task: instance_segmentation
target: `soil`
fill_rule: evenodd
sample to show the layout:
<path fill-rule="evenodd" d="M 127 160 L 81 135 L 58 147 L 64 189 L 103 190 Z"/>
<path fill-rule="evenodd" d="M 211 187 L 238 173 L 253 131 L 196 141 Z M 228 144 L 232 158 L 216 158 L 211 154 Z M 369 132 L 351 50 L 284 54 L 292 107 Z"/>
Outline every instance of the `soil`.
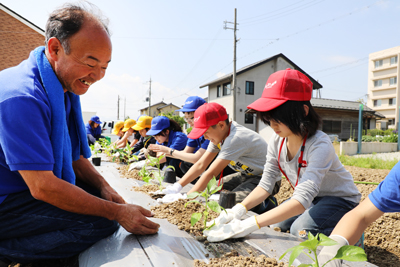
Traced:
<path fill-rule="evenodd" d="M 387 267 L 400 266 L 400 237 L 397 231 L 400 231 L 400 213 L 387 213 L 370 225 L 364 232 L 364 248 L 368 258 L 368 262 L 376 265 L 380 267 Z M 390 170 L 369 169 L 350 166 L 344 166 L 352 175 L 355 181 L 374 182 L 379 183 L 387 176 Z M 285 200 L 290 197 L 292 193 L 292 189 L 287 181 L 282 181 L 282 185 L 279 193 L 275 196 L 280 204 Z M 378 185 L 360 184 L 356 184 L 357 187 L 362 195 L 361 201 L 365 199 Z"/>
<path fill-rule="evenodd" d="M 279 262 L 275 259 L 266 257 L 265 255 L 261 255 L 256 257 L 252 256 L 248 257 L 240 256 L 230 256 L 228 255 L 221 258 L 214 258 L 210 259 L 210 263 L 207 264 L 199 260 L 194 260 L 194 266 L 197 267 L 216 266 L 214 267 L 237 266 L 262 267 L 284 267 L 289 265 L 282 263 L 284 262 Z"/>

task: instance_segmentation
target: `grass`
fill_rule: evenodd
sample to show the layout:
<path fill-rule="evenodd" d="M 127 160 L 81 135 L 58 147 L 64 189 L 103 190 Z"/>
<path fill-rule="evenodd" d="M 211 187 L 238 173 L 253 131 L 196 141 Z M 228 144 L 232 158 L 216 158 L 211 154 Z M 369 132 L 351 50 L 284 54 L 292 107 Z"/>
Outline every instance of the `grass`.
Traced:
<path fill-rule="evenodd" d="M 364 168 L 375 169 L 386 169 L 391 170 L 398 162 L 399 161 L 395 159 L 393 160 L 384 160 L 373 157 L 353 157 L 346 155 L 338 155 L 339 159 L 342 163 L 343 165 L 360 167 Z"/>

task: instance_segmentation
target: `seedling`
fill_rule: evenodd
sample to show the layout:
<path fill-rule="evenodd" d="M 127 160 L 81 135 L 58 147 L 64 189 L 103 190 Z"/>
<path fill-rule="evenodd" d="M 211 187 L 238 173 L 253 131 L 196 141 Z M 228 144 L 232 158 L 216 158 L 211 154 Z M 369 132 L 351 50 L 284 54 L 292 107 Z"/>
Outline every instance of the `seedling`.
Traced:
<path fill-rule="evenodd" d="M 328 263 L 333 260 L 338 259 L 349 261 L 366 261 L 367 257 L 363 249 L 359 247 L 355 246 L 342 246 L 334 257 L 321 266 L 319 264 L 317 256 L 317 246 L 330 246 L 337 245 L 337 242 L 323 234 L 319 233 L 314 237 L 309 231 L 308 236 L 308 240 L 303 242 L 298 245 L 288 249 L 279 259 L 280 260 L 289 252 L 291 252 L 288 265 L 291 266 L 295 259 L 302 253 L 308 256 L 313 262 L 312 264 L 301 264 L 297 267 L 304 267 L 308 266 L 315 267 L 324 267 Z"/>
<path fill-rule="evenodd" d="M 160 165 L 162 164 L 160 163 L 161 159 L 165 157 L 165 155 L 162 155 L 158 157 L 154 157 L 148 156 L 147 164 L 150 166 L 155 166 L 158 170 L 158 172 L 153 173 L 156 179 L 159 183 L 159 189 L 162 190 L 163 188 L 162 181 L 163 183 L 164 178 L 161 174 Z M 165 167 L 166 169 L 169 168 L 173 169 L 175 172 L 175 168 L 172 166 L 170 165 Z"/>
<path fill-rule="evenodd" d="M 97 142 L 95 142 L 95 144 L 90 145 L 90 148 L 92 152 L 94 157 L 96 157 L 99 152 L 100 154 L 101 149 L 100 151 L 101 147 L 100 144 Z"/>
<path fill-rule="evenodd" d="M 215 176 L 209 182 L 207 185 L 206 189 L 202 192 L 194 192 L 188 195 L 187 196 L 188 199 L 192 199 L 196 198 L 200 196 L 204 197 L 205 201 L 205 204 L 200 203 L 198 200 L 192 200 L 186 203 L 185 206 L 186 207 L 188 203 L 192 202 L 196 202 L 204 206 L 204 211 L 201 213 L 193 213 L 191 216 L 191 224 L 192 226 L 196 224 L 202 217 L 203 219 L 204 230 L 208 229 L 214 226 L 214 224 L 206 228 L 207 219 L 209 214 L 209 209 L 217 213 L 221 213 L 221 210 L 226 210 L 217 203 L 219 202 L 213 201 L 209 201 L 210 196 L 215 193 L 221 190 L 222 186 L 222 185 L 218 186 L 217 183 Z"/>

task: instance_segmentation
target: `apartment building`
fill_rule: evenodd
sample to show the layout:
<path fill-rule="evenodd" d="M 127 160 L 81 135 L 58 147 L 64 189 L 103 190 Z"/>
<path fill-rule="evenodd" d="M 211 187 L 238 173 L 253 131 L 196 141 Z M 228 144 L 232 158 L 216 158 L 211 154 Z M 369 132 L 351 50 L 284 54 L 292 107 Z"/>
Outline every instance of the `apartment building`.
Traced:
<path fill-rule="evenodd" d="M 399 66 L 400 46 L 376 52 L 369 55 L 368 80 L 368 100 L 367 105 L 385 116 L 385 118 L 376 121 L 376 129 L 397 129 L 396 125 L 399 119 L 398 114 L 399 112 L 397 100 L 399 97 Z"/>

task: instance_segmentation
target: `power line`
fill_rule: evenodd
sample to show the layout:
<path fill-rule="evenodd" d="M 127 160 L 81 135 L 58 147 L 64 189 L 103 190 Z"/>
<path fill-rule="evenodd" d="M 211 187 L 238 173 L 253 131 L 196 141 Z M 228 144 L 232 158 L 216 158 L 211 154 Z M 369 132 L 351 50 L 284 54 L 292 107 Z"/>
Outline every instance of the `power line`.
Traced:
<path fill-rule="evenodd" d="M 350 65 L 358 62 L 363 61 L 368 59 L 368 57 L 363 57 L 365 58 L 357 59 L 357 60 L 342 64 L 338 65 L 328 68 L 320 70 L 314 71 L 310 71 L 309 73 L 315 74 L 315 73 L 327 71 L 338 68 L 348 65 Z"/>

